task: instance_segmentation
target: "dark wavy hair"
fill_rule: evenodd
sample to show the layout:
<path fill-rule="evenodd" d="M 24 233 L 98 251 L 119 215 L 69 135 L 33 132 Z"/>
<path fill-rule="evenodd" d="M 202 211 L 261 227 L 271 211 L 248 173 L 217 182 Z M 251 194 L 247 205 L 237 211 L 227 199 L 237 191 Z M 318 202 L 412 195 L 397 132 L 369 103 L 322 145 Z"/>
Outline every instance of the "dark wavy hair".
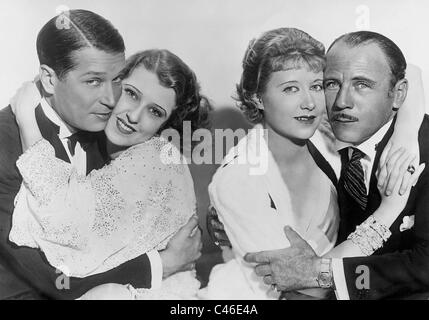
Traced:
<path fill-rule="evenodd" d="M 167 88 L 171 88 L 175 91 L 176 97 L 176 107 L 167 121 L 160 129 L 158 133 L 165 129 L 171 128 L 177 130 L 183 140 L 183 121 L 190 121 L 192 132 L 200 128 L 209 128 L 210 124 L 209 117 L 211 106 L 207 98 L 201 94 L 200 87 L 195 74 L 180 58 L 168 50 L 162 49 L 153 49 L 139 52 L 129 57 L 125 67 L 121 73 L 121 78 L 125 79 L 137 68 L 141 66 L 157 75 L 161 85 Z"/>
<path fill-rule="evenodd" d="M 40 64 L 44 64 L 52 68 L 59 79 L 63 79 L 69 71 L 73 70 L 77 63 L 73 57 L 74 52 L 87 47 L 93 47 L 108 53 L 123 53 L 125 50 L 124 40 L 118 31 L 109 21 L 97 14 L 87 10 L 75 9 L 53 18 L 45 24 L 38 34 L 36 43 L 37 51 Z M 67 26 L 57 26 L 59 19 L 63 19 Z"/>
<path fill-rule="evenodd" d="M 318 72 L 324 70 L 326 63 L 324 45 L 303 31 L 293 28 L 278 28 L 264 33 L 261 37 L 251 40 L 244 56 L 242 64 L 243 70 L 240 83 L 236 85 L 237 93 L 237 105 L 244 113 L 249 121 L 253 123 L 258 123 L 262 121 L 264 117 L 263 111 L 258 108 L 254 97 L 259 97 L 264 91 L 271 74 L 274 72 L 294 68 L 308 67 L 311 71 Z"/>

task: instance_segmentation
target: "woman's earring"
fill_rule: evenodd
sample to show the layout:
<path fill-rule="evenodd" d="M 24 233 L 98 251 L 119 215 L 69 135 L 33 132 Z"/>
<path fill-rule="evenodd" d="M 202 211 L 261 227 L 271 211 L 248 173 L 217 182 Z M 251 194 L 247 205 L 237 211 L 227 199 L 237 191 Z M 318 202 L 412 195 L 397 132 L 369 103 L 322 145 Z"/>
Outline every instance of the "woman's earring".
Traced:
<path fill-rule="evenodd" d="M 392 110 L 394 111 L 398 111 L 399 110 L 398 106 L 397 108 L 395 103 L 393 103 Z"/>
<path fill-rule="evenodd" d="M 264 108 L 262 100 L 260 97 L 256 97 L 256 101 L 257 107 L 259 110 L 264 110 Z"/>

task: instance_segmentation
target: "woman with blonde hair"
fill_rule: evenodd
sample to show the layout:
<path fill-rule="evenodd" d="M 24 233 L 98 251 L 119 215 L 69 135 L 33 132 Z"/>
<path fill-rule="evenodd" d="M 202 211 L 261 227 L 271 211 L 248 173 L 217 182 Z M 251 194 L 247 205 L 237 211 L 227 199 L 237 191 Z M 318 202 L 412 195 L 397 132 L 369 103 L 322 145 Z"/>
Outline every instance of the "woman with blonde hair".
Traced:
<path fill-rule="evenodd" d="M 213 178 L 209 188 L 211 203 L 217 212 L 232 246 L 233 258 L 229 262 L 215 266 L 211 273 L 209 284 L 201 296 L 211 299 L 278 299 L 280 294 L 255 274 L 254 266 L 244 261 L 245 253 L 281 249 L 290 246 L 284 234 L 284 226 L 290 226 L 309 243 L 318 256 L 322 256 L 331 251 L 336 243 L 339 224 L 339 210 L 337 201 L 336 174 L 316 145 L 312 141 L 325 114 L 325 101 L 323 75 L 325 64 L 325 50 L 324 45 L 301 30 L 290 28 L 282 28 L 268 31 L 250 43 L 243 60 L 243 70 L 240 82 L 237 86 L 238 104 L 248 119 L 256 124 L 236 147 L 231 149 Z M 387 197 L 382 191 L 382 206 L 373 214 L 378 218 L 398 216 L 407 200 L 412 183 L 416 181 L 423 168 L 419 167 L 408 185 L 404 197 L 397 194 Z M 266 161 L 266 172 L 256 172 L 252 170 L 260 161 Z M 342 250 L 356 252 L 355 244 L 346 240 Z M 398 122 L 408 121 L 410 110 L 403 113 L 399 112 Z M 318 297 L 322 293 L 315 290 L 306 290 L 304 294 Z M 400 131 L 393 139 L 405 139 L 407 132 Z M 384 209 L 393 200 L 397 205 L 393 211 Z M 417 112 L 415 118 L 416 126 L 421 117 Z M 412 160 L 404 156 L 404 162 Z"/>

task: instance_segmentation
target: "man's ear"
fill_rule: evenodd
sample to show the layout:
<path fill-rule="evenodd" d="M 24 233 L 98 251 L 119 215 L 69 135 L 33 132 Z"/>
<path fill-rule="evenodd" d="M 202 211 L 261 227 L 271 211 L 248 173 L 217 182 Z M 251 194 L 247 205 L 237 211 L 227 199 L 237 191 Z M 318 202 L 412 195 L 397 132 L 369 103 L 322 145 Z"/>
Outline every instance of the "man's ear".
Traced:
<path fill-rule="evenodd" d="M 42 93 L 49 95 L 53 95 L 54 93 L 55 84 L 57 83 L 58 79 L 56 74 L 54 70 L 48 66 L 46 65 L 41 65 L 39 69 L 40 83 L 41 81 L 42 87 L 44 92 Z"/>
<path fill-rule="evenodd" d="M 398 81 L 394 87 L 393 90 L 393 103 L 392 108 L 394 111 L 398 111 L 399 109 L 403 104 L 406 98 L 408 90 L 408 80 L 404 78 L 404 79 Z"/>

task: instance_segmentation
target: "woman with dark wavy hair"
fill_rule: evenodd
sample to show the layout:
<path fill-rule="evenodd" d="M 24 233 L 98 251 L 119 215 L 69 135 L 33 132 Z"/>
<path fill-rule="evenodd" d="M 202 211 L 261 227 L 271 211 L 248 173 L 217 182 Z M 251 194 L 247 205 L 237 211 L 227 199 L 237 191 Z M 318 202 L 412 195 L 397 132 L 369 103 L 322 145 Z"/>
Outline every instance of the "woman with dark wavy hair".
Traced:
<path fill-rule="evenodd" d="M 17 197 L 10 240 L 18 245 L 39 248 L 45 255 L 50 264 L 68 276 L 85 277 L 98 274 L 114 268 L 149 251 L 164 249 L 170 238 L 196 214 L 196 202 L 192 178 L 186 163 L 165 161 L 171 152 L 180 154 L 179 150 L 161 135 L 163 129 L 176 129 L 181 136 L 183 121 L 189 121 L 193 130 L 207 126 L 208 102 L 200 93 L 200 88 L 194 73 L 179 57 L 166 50 L 146 50 L 130 57 L 122 74 L 122 96 L 115 107 L 104 131 L 107 138 L 107 149 L 112 160 L 110 164 L 85 176 L 79 176 L 70 164 L 57 158 L 51 145 L 41 137 L 34 115 L 34 109 L 40 97 L 34 85 L 26 85 L 18 94 L 13 107 L 19 125 L 25 153 L 16 163 L 23 177 L 23 184 Z M 103 285 L 92 290 L 84 296 L 92 299 L 103 298 L 192 298 L 200 286 L 194 270 L 178 273 L 165 280 L 160 288 L 142 289 L 113 284 Z"/>

